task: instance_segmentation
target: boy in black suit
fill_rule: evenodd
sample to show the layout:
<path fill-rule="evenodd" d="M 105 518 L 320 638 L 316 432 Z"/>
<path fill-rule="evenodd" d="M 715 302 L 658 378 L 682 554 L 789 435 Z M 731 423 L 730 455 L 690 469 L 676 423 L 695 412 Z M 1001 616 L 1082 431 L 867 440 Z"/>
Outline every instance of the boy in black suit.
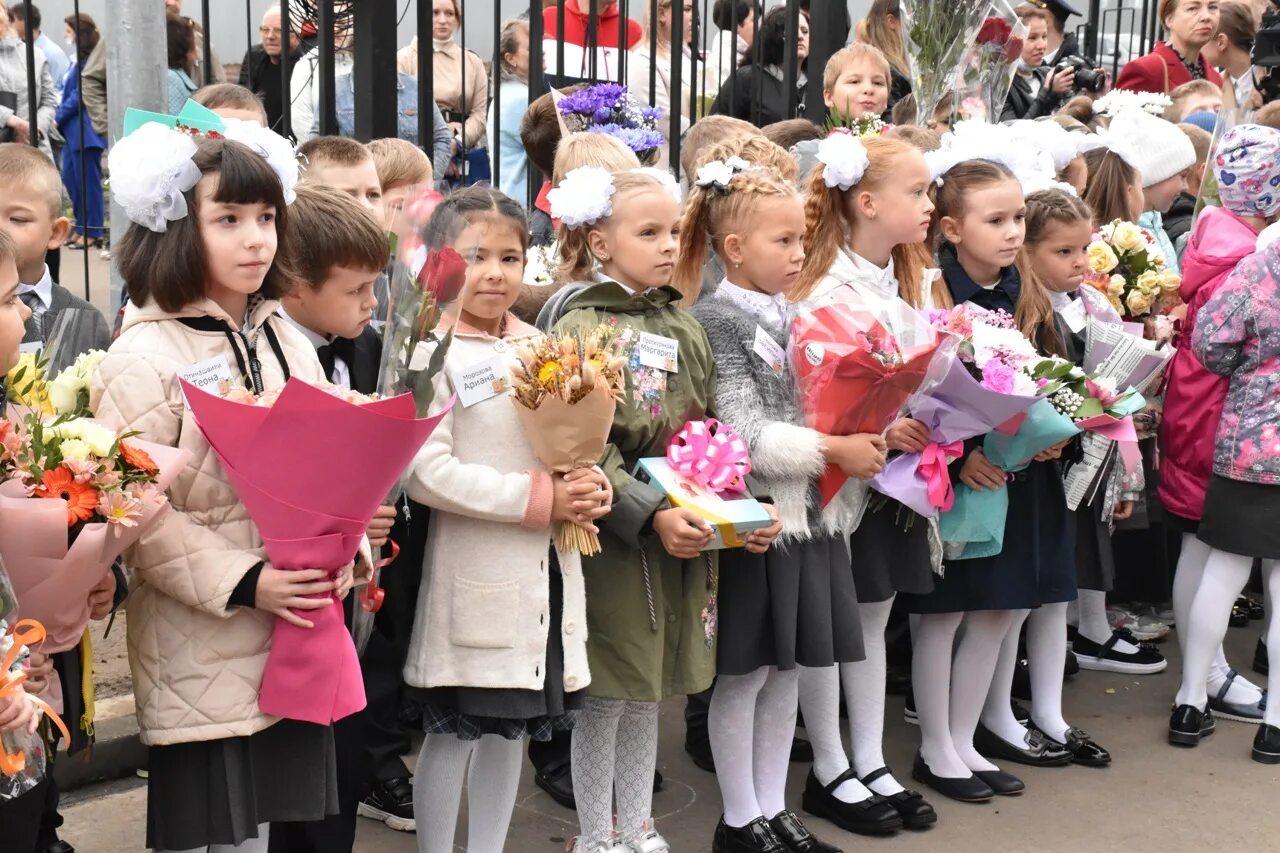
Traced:
<path fill-rule="evenodd" d="M 89 303 L 55 282 L 45 261 L 48 253 L 64 244 L 72 224 L 63 214 L 61 177 L 51 161 L 38 150 L 25 144 L 0 143 L 0 228 L 14 240 L 19 281 L 18 296 L 32 313 L 26 321 L 22 349 L 40 349 L 47 343 L 59 317 L 69 309 L 83 310 L 90 322 L 80 330 L 85 334 L 70 342 L 76 356 L 90 349 L 107 350 L 112 339 L 105 317 Z M 80 720 L 84 710 L 80 649 L 73 649 L 47 658 L 62 683 L 66 719 Z M 50 783 L 46 788 L 45 812 L 35 850 L 39 853 L 74 853 L 72 846 L 56 837 L 63 820 L 58 813 L 59 792 L 50 775 Z M 93 593 L 95 619 L 104 615 L 124 597 L 124 574 L 115 569 Z M 67 753 L 74 754 L 93 743 L 84 727 L 73 726 Z M 36 653 L 32 662 L 43 664 L 45 657 Z"/>
<path fill-rule="evenodd" d="M 370 325 L 376 309 L 375 283 L 390 259 L 387 236 L 370 211 L 338 189 L 304 181 L 289 212 L 299 283 L 282 301 L 281 313 L 314 343 L 329 382 L 363 393 L 376 392 L 382 341 Z M 272 825 L 269 849 L 275 853 L 310 851 L 351 851 L 357 813 L 378 818 L 395 830 L 414 831 L 411 777 L 400 756 L 404 739 L 397 722 L 404 651 L 412 624 L 413 602 L 405 605 L 401 589 L 390 587 L 361 660 L 368 708 L 335 724 L 340 813 L 320 822 Z M 398 514 L 395 507 L 382 507 L 367 533 L 375 552 L 387 543 Z M 422 552 L 406 548 L 384 574 L 388 581 L 398 575 L 421 573 Z M 349 627 L 358 604 L 354 595 L 346 600 Z"/>

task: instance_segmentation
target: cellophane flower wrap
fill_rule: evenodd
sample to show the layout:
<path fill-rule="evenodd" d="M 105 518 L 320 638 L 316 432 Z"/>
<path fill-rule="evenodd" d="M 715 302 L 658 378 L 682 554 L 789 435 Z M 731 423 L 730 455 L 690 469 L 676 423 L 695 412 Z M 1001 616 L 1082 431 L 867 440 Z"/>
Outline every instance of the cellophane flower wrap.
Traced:
<path fill-rule="evenodd" d="M 555 97 L 558 112 L 567 132 L 589 132 L 604 133 L 618 139 L 643 161 L 665 143 L 665 138 L 657 126 L 663 115 L 662 109 L 639 104 L 629 95 L 628 87 L 615 83 L 607 82 L 588 86 L 572 93 Z"/>
<path fill-rule="evenodd" d="M 838 130 L 845 130 L 864 140 L 878 138 L 893 129 L 893 125 L 883 121 L 879 115 L 868 114 L 858 117 L 846 116 L 836 107 L 830 107 L 828 117 L 824 123 L 824 128 L 828 135 Z"/>
<path fill-rule="evenodd" d="M 953 356 L 952 345 L 907 303 L 899 299 L 867 299 L 846 297 L 847 288 L 838 288 L 831 299 L 794 319 L 789 343 L 791 362 L 796 372 L 808 427 L 824 434 L 841 436 L 865 433 L 881 433 L 897 418 L 913 395 L 936 382 L 945 374 L 948 360 Z M 849 479 L 836 466 L 830 466 L 820 480 L 821 505 L 825 508 Z"/>
<path fill-rule="evenodd" d="M 955 337 L 957 344 L 956 354 L 939 382 L 913 398 L 908 406 L 909 416 L 929 429 L 929 443 L 922 453 L 902 453 L 890 459 L 882 472 L 870 482 L 873 489 L 896 500 L 923 517 L 930 518 L 951 510 L 956 497 L 948 465 L 964 453 L 964 440 L 988 433 L 1019 418 L 1039 398 L 1034 383 L 1019 369 L 1023 363 L 1038 358 L 1030 343 L 1013 328 L 1013 318 L 1002 312 L 991 312 L 968 303 L 952 309 L 928 312 L 929 321 L 939 333 Z"/>
<path fill-rule="evenodd" d="M 1166 260 L 1153 237 L 1137 224 L 1115 220 L 1100 229 L 1088 248 L 1089 269 L 1085 277 L 1085 282 L 1105 294 L 1118 313 L 1129 318 L 1140 318 L 1146 315 L 1166 315 L 1181 303 L 1179 292 L 1181 277 L 1167 266 Z"/>
<path fill-rule="evenodd" d="M 46 629 L 45 650 L 58 653 L 76 646 L 89 620 L 88 594 L 104 577 L 115 560 L 153 526 L 169 508 L 165 491 L 187 463 L 189 452 L 124 435 L 88 418 L 87 382 L 102 354 L 90 351 L 51 380 L 44 378 L 41 358 L 22 362 L 9 377 L 9 417 L 0 421 L 0 555 L 7 563 L 14 590 L 21 603 L 20 617 L 38 620 Z M 56 704 L 61 700 L 52 680 L 50 698 Z"/>
<path fill-rule="evenodd" d="M 45 700 L 25 692 L 23 685 L 27 677 L 25 665 L 30 656 L 31 648 L 40 645 L 46 637 L 44 628 L 38 621 L 27 619 L 11 623 L 4 616 L 0 607 L 0 698 L 19 697 L 34 704 L 38 713 L 46 715 L 54 727 L 70 742 L 70 734 L 57 713 Z M 46 774 L 48 758 L 45 740 L 39 733 L 22 730 L 0 734 L 0 801 L 17 798 L 38 786 Z M 0 587 L 6 584 L 4 563 L 0 561 Z"/>
<path fill-rule="evenodd" d="M 430 418 L 418 418 L 413 394 L 377 399 L 327 387 L 317 387 L 293 378 L 277 393 L 261 399 L 236 389 L 227 397 L 211 394 L 183 381 L 183 392 L 198 425 L 260 533 L 270 566 L 278 570 L 325 569 L 335 576 L 355 560 L 375 512 L 449 408 Z M 300 614 L 315 624 L 310 630 L 276 618 L 259 696 L 260 709 L 267 714 L 325 725 L 363 709 L 365 702 L 359 663 L 350 633 L 343 623 L 343 607 L 336 605 Z"/>
<path fill-rule="evenodd" d="M 938 105 L 952 91 L 965 54 L 975 42 L 984 22 L 992 13 L 994 6 L 993 0 L 900 0 L 900 27 L 911 68 L 912 87 L 917 107 L 917 123 L 924 127 L 931 120 Z"/>
<path fill-rule="evenodd" d="M 573 470 L 596 465 L 604 454 L 618 399 L 624 392 L 626 359 L 612 329 L 601 327 L 563 332 L 539 338 L 521 346 L 518 365 L 512 369 L 512 399 L 526 435 L 540 462 L 561 475 Z M 570 522 L 559 522 L 556 533 L 556 548 L 563 553 L 578 552 L 588 557 L 600 553 L 602 547 L 596 534 Z"/>
<path fill-rule="evenodd" d="M 959 113 L 963 119 L 981 119 L 995 124 L 999 122 L 1020 60 L 1028 30 L 1007 0 L 995 0 L 989 15 L 982 23 L 972 45 L 962 59 L 956 84 L 960 95 Z"/>

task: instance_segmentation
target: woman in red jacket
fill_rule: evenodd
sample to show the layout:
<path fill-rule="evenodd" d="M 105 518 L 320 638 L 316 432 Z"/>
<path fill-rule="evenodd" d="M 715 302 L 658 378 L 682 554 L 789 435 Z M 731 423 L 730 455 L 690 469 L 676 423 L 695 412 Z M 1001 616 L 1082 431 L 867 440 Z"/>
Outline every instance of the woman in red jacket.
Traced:
<path fill-rule="evenodd" d="M 1223 85 L 1221 75 L 1201 55 L 1202 48 L 1216 35 L 1219 24 L 1219 0 L 1160 0 L 1159 14 L 1169 40 L 1157 42 L 1151 53 L 1127 63 L 1122 70 L 1115 88 L 1166 94 L 1178 86 L 1194 79 L 1205 79 L 1217 86 Z"/>

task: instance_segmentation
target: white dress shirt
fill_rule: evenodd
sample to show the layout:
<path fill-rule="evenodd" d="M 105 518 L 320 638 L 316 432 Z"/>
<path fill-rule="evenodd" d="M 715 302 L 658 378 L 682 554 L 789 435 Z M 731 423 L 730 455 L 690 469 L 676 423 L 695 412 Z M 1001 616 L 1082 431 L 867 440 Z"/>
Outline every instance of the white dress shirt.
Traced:
<path fill-rule="evenodd" d="M 283 306 L 279 310 L 279 314 L 301 332 L 312 344 L 318 350 L 323 346 L 331 345 L 332 338 L 315 332 L 290 317 Z M 329 381 L 334 385 L 353 390 L 350 367 L 345 361 L 340 358 L 334 357 L 333 375 Z"/>

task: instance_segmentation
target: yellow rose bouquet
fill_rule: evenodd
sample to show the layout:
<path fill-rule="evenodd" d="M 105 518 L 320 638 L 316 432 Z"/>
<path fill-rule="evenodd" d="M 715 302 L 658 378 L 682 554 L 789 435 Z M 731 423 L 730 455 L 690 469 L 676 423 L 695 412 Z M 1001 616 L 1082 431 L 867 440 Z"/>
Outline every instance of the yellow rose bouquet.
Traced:
<path fill-rule="evenodd" d="M 1139 226 L 1131 222 L 1116 220 L 1101 228 L 1088 248 L 1089 269 L 1085 281 L 1106 295 L 1119 314 L 1131 319 L 1151 315 L 1167 314 L 1180 304 L 1180 276 L 1168 268 L 1164 256 L 1152 237 Z"/>

